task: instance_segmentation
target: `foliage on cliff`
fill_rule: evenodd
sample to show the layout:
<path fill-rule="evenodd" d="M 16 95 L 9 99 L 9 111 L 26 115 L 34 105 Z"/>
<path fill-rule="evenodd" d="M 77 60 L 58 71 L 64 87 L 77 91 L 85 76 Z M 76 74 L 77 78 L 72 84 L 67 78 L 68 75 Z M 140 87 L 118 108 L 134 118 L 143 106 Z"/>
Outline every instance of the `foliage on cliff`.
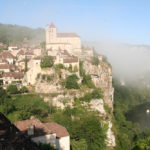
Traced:
<path fill-rule="evenodd" d="M 58 123 L 61 124 L 67 128 L 69 132 L 71 137 L 71 141 L 72 145 L 71 145 L 73 150 L 77 150 L 77 147 L 82 147 L 82 150 L 86 150 L 84 149 L 91 150 L 104 150 L 106 147 L 106 134 L 107 126 L 103 125 L 100 119 L 95 112 L 88 111 L 86 108 L 80 105 L 78 100 L 77 106 L 75 103 L 75 107 L 72 109 L 68 107 L 64 110 L 60 112 L 55 113 L 52 115 L 52 119 Z"/>

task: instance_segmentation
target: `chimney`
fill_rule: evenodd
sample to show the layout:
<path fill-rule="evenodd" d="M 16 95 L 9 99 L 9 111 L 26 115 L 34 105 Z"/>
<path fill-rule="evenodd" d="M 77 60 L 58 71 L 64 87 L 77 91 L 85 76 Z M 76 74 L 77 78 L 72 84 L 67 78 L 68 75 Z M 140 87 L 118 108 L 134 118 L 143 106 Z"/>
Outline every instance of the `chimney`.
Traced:
<path fill-rule="evenodd" d="M 30 124 L 29 126 L 28 124 L 28 128 L 27 133 L 29 136 L 34 135 L 34 125 Z"/>

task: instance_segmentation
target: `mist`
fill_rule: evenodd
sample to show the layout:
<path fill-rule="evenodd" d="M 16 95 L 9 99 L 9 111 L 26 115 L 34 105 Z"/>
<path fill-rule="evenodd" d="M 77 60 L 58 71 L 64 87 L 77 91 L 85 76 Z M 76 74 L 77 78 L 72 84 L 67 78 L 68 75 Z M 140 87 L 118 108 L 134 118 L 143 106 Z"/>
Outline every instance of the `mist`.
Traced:
<path fill-rule="evenodd" d="M 111 64 L 113 69 L 113 76 L 120 78 L 120 80 L 127 80 L 129 81 L 134 80 L 138 80 L 142 78 L 146 73 L 150 71 L 150 46 L 146 45 L 140 45 L 124 44 L 117 42 L 106 42 L 102 41 L 100 42 L 88 42 L 88 44 L 93 45 L 95 46 L 95 50 L 99 53 L 106 56 L 108 60 Z"/>

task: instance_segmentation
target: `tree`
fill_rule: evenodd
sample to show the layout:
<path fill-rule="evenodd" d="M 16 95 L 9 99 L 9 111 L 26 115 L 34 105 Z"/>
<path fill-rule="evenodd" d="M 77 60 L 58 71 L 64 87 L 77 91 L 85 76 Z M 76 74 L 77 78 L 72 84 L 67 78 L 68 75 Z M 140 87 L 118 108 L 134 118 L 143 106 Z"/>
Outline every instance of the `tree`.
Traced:
<path fill-rule="evenodd" d="M 91 76 L 89 74 L 85 75 L 87 74 L 83 74 L 82 84 L 86 85 L 88 88 L 94 88 L 95 87 L 93 82 L 92 81 Z"/>
<path fill-rule="evenodd" d="M 29 71 L 28 70 L 28 66 L 27 62 L 28 64 L 27 55 L 25 58 L 25 72 Z"/>
<path fill-rule="evenodd" d="M 52 56 L 44 56 L 41 61 L 41 68 L 47 68 L 52 67 L 54 63 L 53 58 Z"/>
<path fill-rule="evenodd" d="M 23 86 L 20 90 L 21 93 L 28 93 L 28 90 L 26 86 Z"/>
<path fill-rule="evenodd" d="M 5 99 L 9 96 L 7 94 L 6 91 L 2 88 L 0 87 L 0 104 L 3 104 Z"/>
<path fill-rule="evenodd" d="M 77 82 L 78 81 L 78 77 L 74 74 L 69 76 L 66 78 L 65 88 L 66 87 L 68 89 L 79 89 L 79 86 Z"/>
<path fill-rule="evenodd" d="M 18 93 L 18 89 L 16 85 L 11 84 L 11 86 L 10 84 L 7 88 L 7 92 L 11 94 L 17 94 Z"/>

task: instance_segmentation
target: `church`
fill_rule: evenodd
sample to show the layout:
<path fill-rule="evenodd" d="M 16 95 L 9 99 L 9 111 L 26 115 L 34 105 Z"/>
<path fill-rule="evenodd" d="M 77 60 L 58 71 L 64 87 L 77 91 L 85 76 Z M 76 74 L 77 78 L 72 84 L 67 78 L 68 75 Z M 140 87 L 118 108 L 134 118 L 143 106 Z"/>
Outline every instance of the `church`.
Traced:
<path fill-rule="evenodd" d="M 58 49 L 65 50 L 66 50 L 71 53 L 76 53 L 81 52 L 81 41 L 79 36 L 75 33 L 57 33 L 57 29 L 53 23 L 50 23 L 52 24 L 46 26 L 46 47 L 47 51 L 49 49 L 56 51 L 54 50 L 60 50 Z"/>

